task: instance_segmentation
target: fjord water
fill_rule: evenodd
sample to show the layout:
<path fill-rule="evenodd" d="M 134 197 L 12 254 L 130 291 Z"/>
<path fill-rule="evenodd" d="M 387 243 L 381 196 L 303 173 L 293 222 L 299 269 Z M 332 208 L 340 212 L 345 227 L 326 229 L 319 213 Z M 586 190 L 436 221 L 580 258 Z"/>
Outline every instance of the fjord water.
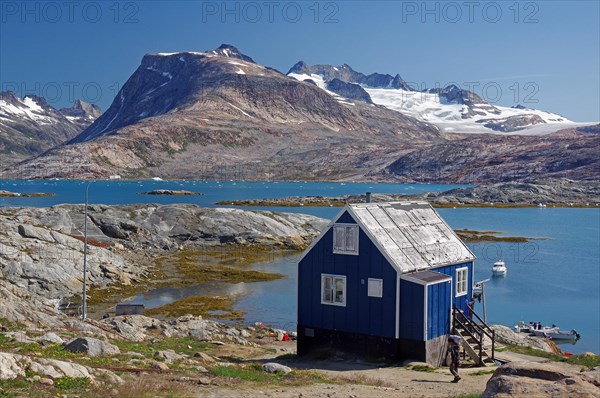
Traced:
<path fill-rule="evenodd" d="M 511 327 L 519 321 L 539 321 L 545 324 L 556 324 L 564 329 L 576 329 L 583 337 L 574 345 L 562 345 L 563 350 L 575 353 L 590 351 L 600 353 L 600 209 L 551 208 L 498 209 L 492 208 L 468 208 L 464 209 L 438 209 L 439 213 L 452 227 L 501 232 L 506 236 L 524 236 L 544 239 L 521 243 L 507 243 L 485 242 L 468 244 L 477 257 L 475 264 L 475 280 L 491 278 L 486 285 L 487 319 L 489 323 L 498 323 Z M 330 196 L 371 191 L 377 193 L 415 193 L 446 190 L 458 186 L 442 185 L 355 183 L 306 183 L 187 181 L 100 181 L 90 186 L 90 204 L 170 203 L 193 203 L 208 207 L 221 200 L 270 198 L 294 195 L 319 195 Z M 239 296 L 236 308 L 245 311 L 247 322 L 259 321 L 288 329 L 295 329 L 296 310 L 297 272 L 296 264 L 299 254 L 282 257 L 274 254 L 272 261 L 253 266 L 257 269 L 285 274 L 287 278 L 274 281 L 231 285 L 223 284 L 182 289 L 161 289 L 136 298 L 133 302 L 143 302 L 149 307 L 161 306 L 189 295 L 220 292 Z M 14 181 L 0 180 L 0 190 L 25 193 L 38 192 L 52 192 L 57 196 L 33 198 L 0 198 L 0 206 L 49 206 L 61 203 L 83 203 L 86 181 Z M 301 212 L 327 218 L 335 217 L 340 208 L 301 207 L 297 208 L 267 208 L 271 210 Z M 138 194 L 153 189 L 183 189 L 200 192 L 204 196 L 151 196 Z M 500 258 L 506 262 L 508 270 L 506 277 L 491 277 L 491 265 Z M 476 312 L 482 313 L 482 304 L 476 304 Z"/>

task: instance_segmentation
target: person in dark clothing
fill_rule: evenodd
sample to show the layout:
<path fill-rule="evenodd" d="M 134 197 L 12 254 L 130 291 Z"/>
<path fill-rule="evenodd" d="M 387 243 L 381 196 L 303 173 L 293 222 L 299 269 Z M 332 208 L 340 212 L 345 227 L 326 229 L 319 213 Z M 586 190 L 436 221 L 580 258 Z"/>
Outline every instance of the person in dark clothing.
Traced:
<path fill-rule="evenodd" d="M 446 356 L 446 360 L 449 353 L 452 360 L 450 364 L 449 369 L 454 378 L 452 381 L 453 383 L 457 383 L 461 378 L 458 373 L 458 369 L 460 362 L 460 346 L 458 341 L 455 338 L 451 337 L 448 340 L 448 346 Z"/>

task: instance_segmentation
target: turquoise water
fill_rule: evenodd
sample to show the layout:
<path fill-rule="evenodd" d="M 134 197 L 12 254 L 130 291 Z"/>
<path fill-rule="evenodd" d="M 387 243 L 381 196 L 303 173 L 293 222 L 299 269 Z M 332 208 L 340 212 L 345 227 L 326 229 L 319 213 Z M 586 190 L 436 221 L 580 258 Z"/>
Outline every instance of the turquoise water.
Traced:
<path fill-rule="evenodd" d="M 574 345 L 562 346 L 566 351 L 577 353 L 587 351 L 600 352 L 600 209 L 535 208 L 513 209 L 438 209 L 440 213 L 453 228 L 500 231 L 509 236 L 520 236 L 546 238 L 525 243 L 474 243 L 469 245 L 476 256 L 475 271 L 476 280 L 492 278 L 486 285 L 487 321 L 512 327 L 520 320 L 556 324 L 565 329 L 576 329 L 583 337 Z M 450 189 L 457 186 L 440 185 L 353 183 L 305 183 L 185 181 L 170 182 L 102 181 L 90 186 L 90 203 L 122 204 L 133 203 L 193 203 L 209 207 L 219 200 L 281 197 L 291 195 L 337 195 L 370 191 L 378 193 L 413 193 Z M 282 258 L 275 254 L 271 262 L 259 264 L 253 268 L 286 274 L 287 278 L 275 281 L 233 285 L 223 284 L 203 285 L 180 289 L 162 289 L 134 299 L 151 307 L 163 305 L 189 295 L 219 292 L 240 295 L 236 308 L 247 312 L 246 318 L 248 322 L 260 321 L 287 329 L 294 329 L 296 316 L 296 268 L 297 254 Z M 0 206 L 48 206 L 60 203 L 83 203 L 85 182 L 77 181 L 12 181 L 0 180 L 0 189 L 18 192 L 55 192 L 57 196 L 44 198 L 0 198 Z M 203 193 L 205 196 L 183 197 L 138 195 L 137 193 L 159 188 L 170 189 L 186 189 Z M 326 218 L 333 218 L 340 208 L 303 207 L 299 208 L 267 208 L 271 210 L 302 212 Z M 507 262 L 508 272 L 505 277 L 491 278 L 491 266 L 498 258 Z M 481 304 L 476 304 L 476 312 L 482 313 Z"/>
<path fill-rule="evenodd" d="M 431 191 L 442 191 L 466 185 L 353 183 L 287 182 L 206 181 L 97 181 L 89 187 L 89 203 L 103 204 L 158 203 L 162 204 L 175 203 L 190 203 L 205 206 L 214 206 L 214 203 L 223 200 L 235 200 L 292 196 L 315 195 L 331 196 L 367 192 L 416 194 Z M 84 203 L 87 181 L 67 180 L 38 180 L 28 181 L 0 180 L 0 189 L 20 193 L 52 193 L 56 196 L 46 197 L 18 198 L 0 197 L 0 207 L 11 206 L 24 206 L 43 207 L 66 203 Z M 202 194 L 202 196 L 178 196 L 140 195 L 140 193 L 150 191 L 156 189 L 188 190 Z M 285 208 L 289 211 L 300 212 L 305 209 Z"/>

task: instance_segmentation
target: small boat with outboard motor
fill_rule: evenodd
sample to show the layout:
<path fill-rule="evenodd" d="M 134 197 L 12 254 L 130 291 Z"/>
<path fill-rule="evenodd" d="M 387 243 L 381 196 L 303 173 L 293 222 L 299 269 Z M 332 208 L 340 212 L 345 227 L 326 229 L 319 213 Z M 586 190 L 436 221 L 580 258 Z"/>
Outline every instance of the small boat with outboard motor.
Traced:
<path fill-rule="evenodd" d="M 553 324 L 552 326 L 544 326 L 539 322 L 531 322 L 527 323 L 520 321 L 516 327 L 517 331 L 531 334 L 537 337 L 549 338 L 553 340 L 576 340 L 581 337 L 579 333 L 575 330 L 566 331 L 562 330 L 557 326 Z"/>

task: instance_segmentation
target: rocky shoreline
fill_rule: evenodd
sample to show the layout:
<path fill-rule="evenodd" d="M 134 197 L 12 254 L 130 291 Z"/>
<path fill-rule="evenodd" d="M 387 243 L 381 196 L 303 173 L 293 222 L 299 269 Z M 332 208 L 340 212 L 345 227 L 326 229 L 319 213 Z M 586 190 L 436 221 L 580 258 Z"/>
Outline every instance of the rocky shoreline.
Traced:
<path fill-rule="evenodd" d="M 162 189 L 159 189 L 146 192 L 144 192 L 140 193 L 143 195 L 159 195 L 180 196 L 202 196 L 203 194 L 186 190 L 178 190 Z"/>
<path fill-rule="evenodd" d="M 55 196 L 55 194 L 51 193 L 21 193 L 8 191 L 4 190 L 0 190 L 0 197 L 18 198 L 19 197 L 23 198 L 36 197 L 44 197 Z"/>
<path fill-rule="evenodd" d="M 429 192 L 417 195 L 401 194 L 385 194 L 373 193 L 370 198 L 374 202 L 379 202 L 417 200 L 430 202 L 432 206 L 440 208 L 449 207 L 578 207 L 600 207 L 600 181 L 576 181 L 565 179 L 548 180 L 525 182 L 513 182 L 484 185 L 467 188 L 458 188 L 441 192 Z M 348 203 L 360 203 L 366 201 L 366 194 L 351 194 L 330 197 L 322 196 L 292 196 L 280 198 L 269 198 L 218 202 L 219 205 L 300 207 L 305 206 L 332 207 L 340 207 Z"/>
<path fill-rule="evenodd" d="M 212 209 L 189 205 L 149 205 L 110 206 L 96 205 L 88 207 L 88 238 L 87 269 L 89 286 L 95 288 L 118 286 L 144 287 L 144 283 L 156 277 L 156 257 L 192 252 L 212 247 L 240 247 L 250 254 L 263 248 L 300 250 L 308 245 L 328 221 L 311 216 L 299 214 L 248 211 L 236 209 Z M 28 319 L 35 323 L 47 321 L 43 313 L 56 306 L 61 299 L 79 294 L 82 290 L 83 260 L 83 205 L 60 205 L 47 208 L 0 208 L 0 294 L 4 305 L 0 307 L 0 317 L 22 322 Z M 31 305 L 25 305 L 22 298 L 27 298 Z"/>

